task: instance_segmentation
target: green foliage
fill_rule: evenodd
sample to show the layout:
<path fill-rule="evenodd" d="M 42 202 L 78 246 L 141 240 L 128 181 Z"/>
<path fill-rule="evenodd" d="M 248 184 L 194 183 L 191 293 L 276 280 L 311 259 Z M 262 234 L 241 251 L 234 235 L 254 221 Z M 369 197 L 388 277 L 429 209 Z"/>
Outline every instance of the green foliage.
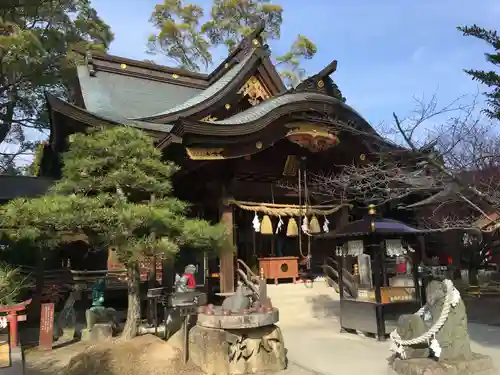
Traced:
<path fill-rule="evenodd" d="M 73 68 L 77 57 L 69 52 L 69 48 L 79 46 L 92 49 L 106 50 L 113 38 L 110 28 L 100 19 L 88 0 L 33 0 L 22 6 L 2 6 L 0 10 L 0 143 L 9 143 L 17 146 L 15 152 L 1 157 L 5 163 L 12 162 L 15 157 L 31 151 L 35 145 L 25 136 L 25 130 L 29 128 L 38 130 L 48 127 L 48 118 L 45 108 L 44 92 L 52 92 L 71 101 L 72 97 L 69 87 L 74 75 Z"/>
<path fill-rule="evenodd" d="M 313 58 L 317 51 L 316 45 L 306 37 L 302 35 L 298 35 L 297 39 L 292 45 L 289 51 L 285 54 L 276 58 L 277 63 L 277 67 L 285 67 L 280 73 L 287 86 L 296 86 L 305 76 L 305 70 L 300 65 L 302 60 L 305 59 L 309 60 Z"/>
<path fill-rule="evenodd" d="M 283 7 L 271 4 L 269 0 L 260 1 L 246 0 L 214 0 L 212 6 L 210 14 L 211 18 L 202 25 L 201 32 L 207 36 L 213 46 L 225 45 L 229 51 L 235 48 L 242 39 L 249 34 L 263 22 L 265 23 L 265 36 L 270 39 L 280 39 L 280 30 L 283 19 L 282 20 Z"/>
<path fill-rule="evenodd" d="M 94 248 L 116 248 L 120 261 L 129 264 L 136 261 L 145 255 L 162 254 L 169 258 L 185 246 L 207 249 L 217 249 L 223 245 L 226 239 L 226 231 L 222 225 L 211 225 L 203 220 L 188 218 L 188 204 L 171 197 L 172 186 L 169 178 L 179 169 L 174 164 L 161 161 L 161 152 L 155 147 L 151 138 L 139 130 L 123 126 L 88 134 L 79 134 L 72 137 L 69 151 L 64 156 L 63 178 L 56 183 L 47 196 L 31 199 L 16 199 L 0 208 L 0 226 L 9 233 L 11 239 L 27 239 L 53 245 L 61 242 L 74 240 L 74 236 L 83 235 Z"/>
<path fill-rule="evenodd" d="M 500 38 L 496 30 L 487 30 L 476 25 L 468 27 L 458 27 L 457 30 L 462 31 L 465 36 L 473 36 L 486 42 L 492 46 L 495 52 L 493 53 L 485 53 L 486 60 L 493 65 L 496 70 L 487 71 L 475 70 L 464 70 L 467 74 L 471 75 L 473 79 L 489 87 L 491 91 L 485 93 L 489 107 L 489 108 L 484 111 L 490 118 L 500 120 L 500 76 L 498 73 L 498 69 L 500 65 Z"/>
<path fill-rule="evenodd" d="M 11 266 L 5 263 L 0 263 L 0 305 L 7 305 L 12 304 L 18 302 L 18 297 L 24 289 L 28 287 L 29 285 L 27 281 L 27 278 L 23 278 L 19 271 L 19 269 Z"/>
<path fill-rule="evenodd" d="M 158 35 L 151 35 L 148 40 L 148 50 L 151 54 L 155 51 L 160 50 L 180 67 L 193 71 L 198 71 L 202 68 L 207 69 L 212 62 L 212 57 L 209 51 L 210 45 L 200 32 L 200 20 L 203 16 L 204 12 L 202 8 L 196 5 L 191 4 L 183 5 L 182 0 L 165 0 L 163 4 L 157 4 L 149 21 L 159 30 Z"/>
<path fill-rule="evenodd" d="M 208 20 L 203 22 L 205 14 L 203 7 L 189 3 L 185 5 L 182 0 L 164 0 L 162 4 L 156 5 L 150 21 L 159 32 L 149 37 L 148 48 L 149 52 L 153 54 L 159 51 L 181 67 L 193 71 L 207 70 L 212 63 L 211 49 L 224 45 L 230 53 L 242 39 L 254 30 L 264 21 L 265 25 L 264 39 L 275 40 L 280 38 L 280 31 L 283 20 L 283 9 L 280 5 L 272 4 L 270 0 L 213 0 Z M 299 66 L 304 59 L 311 59 L 318 50 L 313 42 L 303 35 L 299 35 L 288 52 L 283 55 L 275 58 L 281 74 L 288 86 L 294 86 L 303 78 L 305 71 Z"/>

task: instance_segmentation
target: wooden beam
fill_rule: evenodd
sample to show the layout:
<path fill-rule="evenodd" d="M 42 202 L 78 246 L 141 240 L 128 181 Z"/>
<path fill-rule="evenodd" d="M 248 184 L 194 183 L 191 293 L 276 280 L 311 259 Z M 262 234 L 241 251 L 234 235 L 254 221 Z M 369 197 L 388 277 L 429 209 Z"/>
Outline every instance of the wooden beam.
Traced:
<path fill-rule="evenodd" d="M 235 273 L 234 244 L 234 227 L 233 208 L 223 203 L 228 198 L 224 197 L 220 203 L 220 216 L 221 222 L 226 226 L 229 236 L 226 247 L 221 250 L 219 257 L 220 261 L 220 293 L 234 293 Z"/>

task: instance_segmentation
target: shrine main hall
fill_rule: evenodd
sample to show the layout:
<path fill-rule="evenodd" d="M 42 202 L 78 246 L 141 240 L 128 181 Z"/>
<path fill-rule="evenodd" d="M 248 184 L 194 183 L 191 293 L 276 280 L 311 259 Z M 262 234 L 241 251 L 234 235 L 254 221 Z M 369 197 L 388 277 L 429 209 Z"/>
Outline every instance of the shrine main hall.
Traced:
<path fill-rule="evenodd" d="M 209 74 L 202 74 L 104 54 L 78 50 L 84 62 L 76 67 L 77 79 L 70 102 L 47 93 L 51 124 L 50 138 L 44 146 L 38 176 L 57 179 L 61 177 L 61 153 L 67 150 L 69 135 L 105 126 L 129 126 L 140 129 L 150 135 L 166 160 L 174 161 L 182 168 L 174 177 L 174 195 L 192 203 L 192 214 L 209 220 L 224 222 L 233 235 L 233 244 L 219 254 L 221 292 L 228 293 L 234 290 L 238 258 L 258 270 L 258 259 L 287 258 L 298 264 L 311 262 L 312 254 L 327 254 L 333 252 L 331 248 L 300 233 L 306 217 L 313 232 L 326 231 L 347 223 L 349 214 L 346 205 L 331 199 L 323 201 L 307 191 L 308 176 L 313 174 L 334 173 L 347 164 L 366 163 L 383 141 L 365 119 L 346 103 L 339 89 L 330 76 L 338 65 L 334 61 L 293 88 L 286 88 L 270 58 L 270 51 L 263 42 L 260 28 L 244 39 L 223 62 Z M 288 264 L 293 270 L 297 264 Z"/>

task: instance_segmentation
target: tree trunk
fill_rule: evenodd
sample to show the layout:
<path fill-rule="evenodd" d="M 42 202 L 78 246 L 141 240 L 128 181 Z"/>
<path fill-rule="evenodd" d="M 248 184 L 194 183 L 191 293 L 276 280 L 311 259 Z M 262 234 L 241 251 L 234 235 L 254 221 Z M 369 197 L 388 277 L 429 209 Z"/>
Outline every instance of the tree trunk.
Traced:
<path fill-rule="evenodd" d="M 131 339 L 137 336 L 141 317 L 140 285 L 139 266 L 137 262 L 132 262 L 127 265 L 128 273 L 127 283 L 128 287 L 128 306 L 126 322 L 122 335 L 121 335 L 123 339 Z"/>

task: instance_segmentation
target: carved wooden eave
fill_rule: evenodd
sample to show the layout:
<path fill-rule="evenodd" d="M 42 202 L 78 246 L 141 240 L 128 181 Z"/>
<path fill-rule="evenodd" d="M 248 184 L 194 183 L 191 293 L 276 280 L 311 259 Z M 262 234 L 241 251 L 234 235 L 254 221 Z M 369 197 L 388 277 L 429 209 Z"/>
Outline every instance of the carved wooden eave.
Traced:
<path fill-rule="evenodd" d="M 172 128 L 171 133 L 183 137 L 190 135 L 219 139 L 248 136 L 264 130 L 269 125 L 283 117 L 291 117 L 292 115 L 306 112 L 325 113 L 325 123 L 339 121 L 362 132 L 376 133 L 364 118 L 349 106 L 333 97 L 317 93 L 291 93 L 269 99 L 265 111 L 258 105 L 225 120 L 211 122 L 182 119 Z M 257 112 L 259 117 L 255 118 Z"/>
<path fill-rule="evenodd" d="M 225 120 L 209 123 L 201 121 L 182 119 L 173 127 L 169 137 L 175 135 L 182 139 L 182 144 L 190 149 L 199 149 L 201 153 L 194 155 L 187 152 L 191 159 L 204 160 L 227 159 L 244 157 L 260 152 L 272 146 L 282 139 L 299 135 L 303 136 L 307 135 L 312 140 L 307 144 L 318 151 L 333 147 L 340 141 L 336 134 L 342 131 L 346 131 L 348 126 L 353 126 L 353 131 L 373 134 L 377 138 L 376 133 L 366 121 L 360 115 L 347 105 L 333 97 L 317 93 L 293 93 L 269 99 L 266 106 L 267 112 L 262 110 L 261 105 L 256 106 Z M 307 121 L 297 122 L 290 114 L 299 113 L 305 113 L 309 111 L 322 112 L 334 119 L 334 123 L 307 123 Z M 211 153 L 201 154 L 203 148 L 217 149 L 217 155 Z M 340 129 L 334 130 L 338 124 L 344 124 Z M 167 145 L 169 141 L 165 140 L 162 144 Z M 255 119 L 257 113 L 261 116 Z"/>
<path fill-rule="evenodd" d="M 248 100 L 249 103 L 253 106 L 257 105 L 266 100 L 270 98 L 272 95 L 265 85 L 260 81 L 260 79 L 252 75 L 243 85 L 237 93 L 241 95 Z"/>

